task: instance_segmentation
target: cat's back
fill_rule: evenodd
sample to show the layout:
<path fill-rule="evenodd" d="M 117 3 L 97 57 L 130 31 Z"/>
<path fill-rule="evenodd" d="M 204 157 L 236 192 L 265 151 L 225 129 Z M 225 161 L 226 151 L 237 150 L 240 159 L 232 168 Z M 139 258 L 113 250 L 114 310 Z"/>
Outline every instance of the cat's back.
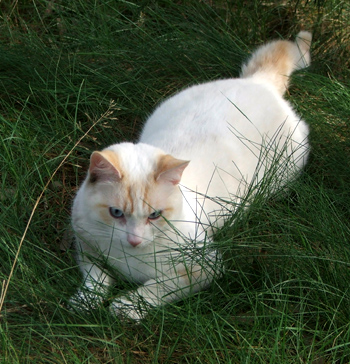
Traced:
<path fill-rule="evenodd" d="M 288 86 L 290 76 L 295 70 L 307 67 L 310 63 L 310 50 L 312 35 L 308 32 L 303 31 L 298 33 L 295 41 L 273 41 L 257 49 L 243 67 L 240 78 L 214 81 L 190 87 L 173 96 L 161 104 L 149 118 L 146 123 L 140 138 L 141 142 L 151 144 L 179 157 L 191 159 L 204 143 L 210 157 L 210 149 L 220 147 L 218 139 L 223 146 L 226 141 L 229 145 L 231 136 L 230 130 L 257 143 L 267 134 L 272 134 L 278 130 L 284 129 L 286 135 L 292 130 L 298 131 L 300 135 L 293 135 L 300 144 L 306 137 L 308 132 L 306 124 L 296 115 L 288 102 L 283 99 L 283 95 Z M 222 153 L 226 151 L 221 148 Z"/>
<path fill-rule="evenodd" d="M 140 138 L 141 142 L 150 144 L 160 148 L 167 152 L 182 158 L 191 158 L 195 145 L 217 143 L 221 141 L 224 145 L 225 139 L 232 140 L 232 130 L 245 134 L 249 134 L 252 138 L 254 133 L 259 137 L 269 129 L 274 129 L 274 124 L 279 125 L 289 115 L 294 117 L 293 111 L 287 102 L 270 86 L 248 79 L 226 79 L 206 83 L 189 87 L 163 102 L 147 120 Z M 266 123 L 266 117 L 270 119 Z"/>

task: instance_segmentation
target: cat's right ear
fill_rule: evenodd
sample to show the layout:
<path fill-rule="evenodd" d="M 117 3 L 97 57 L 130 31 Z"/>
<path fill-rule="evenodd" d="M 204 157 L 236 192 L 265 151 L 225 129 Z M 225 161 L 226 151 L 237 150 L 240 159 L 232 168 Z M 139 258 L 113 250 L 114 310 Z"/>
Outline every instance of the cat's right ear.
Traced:
<path fill-rule="evenodd" d="M 176 185 L 180 182 L 182 174 L 184 170 L 188 165 L 189 161 L 180 160 L 175 158 L 170 155 L 162 155 L 158 162 L 158 167 L 155 176 L 156 181 L 161 182 L 171 183 L 172 185 Z"/>
<path fill-rule="evenodd" d="M 105 182 L 116 182 L 120 181 L 122 177 L 120 172 L 117 168 L 112 162 L 108 160 L 107 156 L 102 152 L 96 151 L 92 153 L 90 160 L 89 175 L 89 182 L 94 183 L 98 181 Z"/>

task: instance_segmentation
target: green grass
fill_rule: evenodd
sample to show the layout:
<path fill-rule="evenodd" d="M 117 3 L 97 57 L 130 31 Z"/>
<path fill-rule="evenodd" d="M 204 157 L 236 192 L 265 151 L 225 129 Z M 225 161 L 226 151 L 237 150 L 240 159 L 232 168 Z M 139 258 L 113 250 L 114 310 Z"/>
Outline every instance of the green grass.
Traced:
<path fill-rule="evenodd" d="M 350 132 L 349 128 L 350 102 L 350 7 L 347 0 L 263 2 L 257 1 L 73 1 L 24 0 L 1 3 L 0 44 L 0 281 L 3 303 L 0 315 L 0 363 L 320 363 L 346 363 L 350 361 L 350 233 Z M 225 226 L 216 237 L 226 259 L 226 274 L 205 291 L 178 303 L 153 311 L 138 325 L 113 319 L 104 308 L 85 314 L 69 312 L 64 303 L 79 286 L 80 276 L 69 247 L 69 219 L 71 202 L 78 185 L 83 179 L 91 151 L 119 141 L 136 140 L 143 121 L 159 101 L 190 84 L 238 75 L 241 63 L 255 46 L 273 38 L 292 38 L 301 29 L 311 30 L 315 36 L 312 51 L 313 63 L 309 70 L 294 75 L 288 98 L 310 126 L 312 151 L 307 168 L 285 196 L 264 201 L 255 201 L 248 212 L 236 218 L 234 224 Z"/>

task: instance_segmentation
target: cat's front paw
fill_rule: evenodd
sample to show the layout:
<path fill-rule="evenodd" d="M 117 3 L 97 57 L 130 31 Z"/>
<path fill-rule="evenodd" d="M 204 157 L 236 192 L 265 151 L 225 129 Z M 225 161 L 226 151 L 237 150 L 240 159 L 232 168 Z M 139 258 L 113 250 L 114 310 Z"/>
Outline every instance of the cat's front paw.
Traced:
<path fill-rule="evenodd" d="M 121 297 L 114 300 L 111 304 L 109 308 L 112 315 L 124 319 L 130 319 L 134 321 L 138 322 L 144 318 L 147 312 L 147 308 L 141 306 L 137 301 L 134 302 L 129 299 L 125 297 Z"/>
<path fill-rule="evenodd" d="M 88 290 L 80 290 L 77 292 L 69 299 L 68 304 L 69 308 L 73 311 L 89 311 L 95 309 L 102 306 L 103 304 L 103 297 L 100 295 L 92 291 Z"/>

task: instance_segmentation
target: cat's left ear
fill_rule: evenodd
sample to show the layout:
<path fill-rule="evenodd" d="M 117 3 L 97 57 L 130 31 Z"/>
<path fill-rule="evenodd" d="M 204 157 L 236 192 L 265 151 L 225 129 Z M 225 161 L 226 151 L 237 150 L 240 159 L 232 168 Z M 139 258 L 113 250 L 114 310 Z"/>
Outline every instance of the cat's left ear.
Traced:
<path fill-rule="evenodd" d="M 117 157 L 112 153 L 108 151 L 100 152 L 96 151 L 92 153 L 90 160 L 90 165 L 89 169 L 90 181 L 93 183 L 97 181 L 110 182 L 118 182 L 121 180 L 122 176 L 119 170 L 116 165 L 116 161 L 112 159 Z"/>
<path fill-rule="evenodd" d="M 184 170 L 190 162 L 188 161 L 180 160 L 175 158 L 170 155 L 163 155 L 159 160 L 158 165 L 157 172 L 156 170 L 155 178 L 157 182 L 168 182 L 176 186 L 180 181 Z"/>

